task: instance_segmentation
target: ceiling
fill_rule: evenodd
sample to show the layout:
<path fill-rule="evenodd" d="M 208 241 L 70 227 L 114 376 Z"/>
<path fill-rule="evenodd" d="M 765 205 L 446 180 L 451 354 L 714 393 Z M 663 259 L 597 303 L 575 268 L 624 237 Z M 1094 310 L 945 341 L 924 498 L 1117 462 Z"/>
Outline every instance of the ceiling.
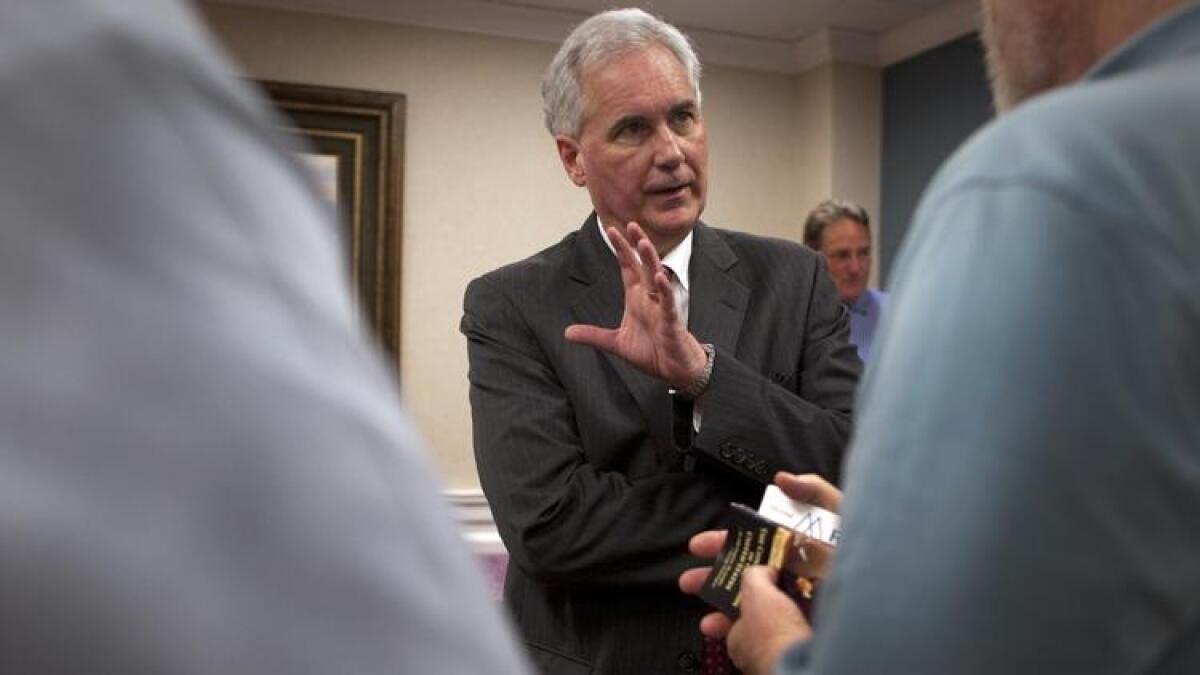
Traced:
<path fill-rule="evenodd" d="M 653 0 L 633 3 L 677 25 L 693 38 L 705 62 L 784 72 L 800 72 L 826 61 L 839 60 L 884 66 L 973 31 L 977 18 L 976 0 Z M 593 13 L 615 6 L 612 0 L 220 0 L 225 3 L 311 12 L 558 43 L 572 27 Z"/>

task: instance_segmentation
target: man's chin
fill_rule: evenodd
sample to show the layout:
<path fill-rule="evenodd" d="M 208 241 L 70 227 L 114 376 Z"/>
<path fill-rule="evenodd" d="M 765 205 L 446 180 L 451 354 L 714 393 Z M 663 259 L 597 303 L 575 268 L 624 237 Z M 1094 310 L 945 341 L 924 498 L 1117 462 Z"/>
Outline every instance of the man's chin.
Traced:
<path fill-rule="evenodd" d="M 701 207 L 693 200 L 689 200 L 688 203 L 681 204 L 671 208 L 653 209 L 648 213 L 644 214 L 648 221 L 652 221 L 664 229 L 677 229 L 681 228 L 690 229 L 699 218 Z"/>
<path fill-rule="evenodd" d="M 665 246 L 672 247 L 687 236 L 694 226 L 698 218 L 698 212 L 692 211 L 687 213 L 671 214 L 667 217 L 663 217 L 659 214 L 640 223 L 643 229 L 655 244 L 657 248 L 661 249 Z"/>

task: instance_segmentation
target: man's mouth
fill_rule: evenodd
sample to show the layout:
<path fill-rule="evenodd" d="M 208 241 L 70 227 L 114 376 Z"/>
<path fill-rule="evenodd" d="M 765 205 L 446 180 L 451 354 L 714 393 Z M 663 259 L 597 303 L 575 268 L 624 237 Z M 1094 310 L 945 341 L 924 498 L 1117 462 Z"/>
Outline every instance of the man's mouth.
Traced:
<path fill-rule="evenodd" d="M 647 193 L 652 195 L 669 197 L 680 196 L 690 188 L 691 182 L 681 182 L 679 183 L 674 183 L 664 186 L 648 189 Z"/>

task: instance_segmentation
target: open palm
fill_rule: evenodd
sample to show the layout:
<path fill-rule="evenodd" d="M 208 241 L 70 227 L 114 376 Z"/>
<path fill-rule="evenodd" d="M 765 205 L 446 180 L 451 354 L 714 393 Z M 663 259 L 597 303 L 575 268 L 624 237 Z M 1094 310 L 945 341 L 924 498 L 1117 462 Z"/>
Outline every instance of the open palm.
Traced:
<path fill-rule="evenodd" d="M 614 329 L 578 324 L 566 328 L 565 337 L 572 342 L 588 345 L 619 356 L 638 369 L 662 380 L 674 388 L 683 388 L 695 380 L 703 370 L 707 357 L 701 345 L 685 328 L 676 305 L 671 280 L 650 240 L 636 223 L 629 223 L 627 240 L 617 228 L 608 228 L 608 234 L 616 251 L 625 292 L 624 313 L 620 325 Z"/>

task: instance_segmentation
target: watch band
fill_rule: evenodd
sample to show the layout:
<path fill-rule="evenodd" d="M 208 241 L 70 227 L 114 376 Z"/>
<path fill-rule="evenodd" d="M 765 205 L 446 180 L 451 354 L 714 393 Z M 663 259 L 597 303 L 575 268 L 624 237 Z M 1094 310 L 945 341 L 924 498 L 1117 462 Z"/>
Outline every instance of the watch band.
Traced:
<path fill-rule="evenodd" d="M 702 370 L 696 379 L 683 388 L 676 390 L 674 394 L 686 400 L 694 400 L 704 393 L 708 386 L 712 375 L 715 358 L 715 349 L 713 345 L 709 343 L 702 343 L 702 347 L 706 355 L 706 362 Z"/>

